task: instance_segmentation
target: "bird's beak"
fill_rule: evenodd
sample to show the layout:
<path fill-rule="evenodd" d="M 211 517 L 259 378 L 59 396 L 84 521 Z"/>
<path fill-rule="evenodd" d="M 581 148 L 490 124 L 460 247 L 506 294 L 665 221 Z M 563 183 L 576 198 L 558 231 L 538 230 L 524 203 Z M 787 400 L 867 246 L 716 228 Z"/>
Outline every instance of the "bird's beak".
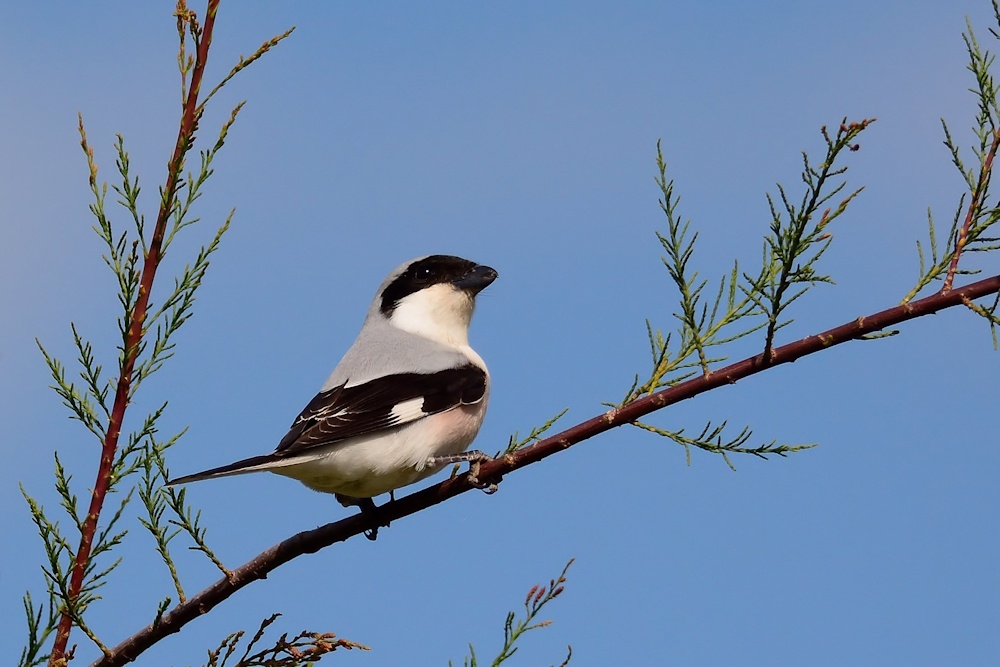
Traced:
<path fill-rule="evenodd" d="M 498 277 L 498 273 L 491 267 L 483 265 L 477 265 L 463 276 L 453 281 L 453 285 L 458 289 L 468 291 L 473 294 L 477 294 L 488 286 Z"/>

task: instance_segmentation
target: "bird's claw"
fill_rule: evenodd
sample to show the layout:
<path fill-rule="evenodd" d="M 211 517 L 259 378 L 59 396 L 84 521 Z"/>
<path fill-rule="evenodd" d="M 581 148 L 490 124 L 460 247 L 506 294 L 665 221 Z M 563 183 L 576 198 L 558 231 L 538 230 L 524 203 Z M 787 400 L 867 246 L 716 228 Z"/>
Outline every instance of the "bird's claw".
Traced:
<path fill-rule="evenodd" d="M 470 485 L 483 491 L 489 495 L 494 493 L 499 489 L 496 482 L 480 482 L 479 475 L 481 464 L 495 460 L 480 450 L 472 450 L 461 454 L 430 457 L 427 464 L 436 466 L 454 463 L 469 462 L 467 477 Z"/>

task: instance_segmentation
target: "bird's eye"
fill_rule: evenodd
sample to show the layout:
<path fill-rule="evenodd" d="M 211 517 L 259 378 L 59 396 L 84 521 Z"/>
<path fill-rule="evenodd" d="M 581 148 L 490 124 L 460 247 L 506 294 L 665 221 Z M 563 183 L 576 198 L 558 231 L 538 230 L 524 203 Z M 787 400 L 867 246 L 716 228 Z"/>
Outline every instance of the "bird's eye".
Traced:
<path fill-rule="evenodd" d="M 422 283 L 429 282 L 433 277 L 435 273 L 432 268 L 428 267 L 421 267 L 416 270 L 415 280 Z"/>

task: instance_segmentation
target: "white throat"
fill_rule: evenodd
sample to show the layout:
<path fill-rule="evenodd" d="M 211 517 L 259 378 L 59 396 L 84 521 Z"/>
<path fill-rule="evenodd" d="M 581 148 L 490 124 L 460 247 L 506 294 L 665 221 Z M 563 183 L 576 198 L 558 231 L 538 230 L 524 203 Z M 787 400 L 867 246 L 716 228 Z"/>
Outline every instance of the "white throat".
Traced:
<path fill-rule="evenodd" d="M 467 348 L 469 327 L 474 308 L 474 297 L 463 291 L 446 284 L 439 284 L 418 291 L 405 297 L 398 302 L 389 319 L 390 324 L 400 329 L 450 346 Z"/>

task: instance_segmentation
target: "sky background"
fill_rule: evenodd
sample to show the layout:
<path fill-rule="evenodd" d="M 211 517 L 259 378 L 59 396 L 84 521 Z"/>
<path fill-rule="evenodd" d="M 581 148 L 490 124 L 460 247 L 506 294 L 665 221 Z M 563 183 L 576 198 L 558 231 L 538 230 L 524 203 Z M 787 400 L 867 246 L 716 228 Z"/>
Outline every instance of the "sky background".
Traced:
<path fill-rule="evenodd" d="M 835 278 L 795 304 L 782 343 L 896 304 L 917 279 L 916 240 L 925 237 L 928 206 L 945 228 L 964 187 L 942 143 L 942 116 L 965 147 L 976 110 L 961 35 L 968 15 L 984 45 L 994 48 L 992 10 L 985 1 L 774 2 L 222 3 L 209 68 L 211 83 L 270 36 L 297 25 L 290 38 L 227 86 L 206 115 L 200 138 L 210 140 L 237 101 L 248 100 L 197 208 L 205 223 L 186 231 L 161 267 L 161 290 L 235 206 L 236 214 L 170 362 L 138 394 L 132 420 L 168 399 L 162 434 L 190 427 L 168 460 L 177 475 L 270 451 L 352 341 L 378 283 L 398 263 L 426 253 L 458 254 L 495 267 L 501 276 L 481 297 L 470 337 L 495 377 L 490 410 L 476 446 L 491 452 L 568 406 L 563 427 L 591 417 L 649 366 L 644 320 L 671 329 L 676 302 L 654 233 L 666 228 L 654 182 L 656 141 L 661 138 L 682 209 L 700 234 L 694 262 L 712 280 L 736 259 L 754 265 L 769 219 L 765 196 L 779 182 L 799 194 L 800 151 L 822 156 L 820 126 L 877 116 L 847 160 L 849 185 L 868 187 L 834 229 L 835 242 L 820 266 Z M 512 664 L 558 664 L 571 643 L 574 664 L 769 665 L 995 665 L 1000 655 L 1000 494 L 995 426 L 997 357 L 984 322 L 957 309 L 903 325 L 899 337 L 839 347 L 659 412 L 651 423 L 698 432 L 708 419 L 753 427 L 756 442 L 821 443 L 813 450 L 767 461 L 737 456 L 735 473 L 718 457 L 696 451 L 688 467 L 682 448 L 635 429 L 618 429 L 508 477 L 494 496 L 470 493 L 385 528 L 375 544 L 360 538 L 293 561 L 142 656 L 139 665 L 199 665 L 224 636 L 280 611 L 280 631 L 331 631 L 374 648 L 327 658 L 347 665 L 459 665 L 470 641 L 485 659 L 500 647 L 504 615 L 574 557 L 565 594 L 544 611 L 552 627 L 529 635 Z M 173 2 L 12 4 L 0 28 L 0 368 L 0 663 L 13 664 L 24 642 L 23 591 L 42 597 L 41 549 L 17 482 L 56 513 L 51 454 L 58 449 L 82 497 L 93 482 L 98 447 L 58 403 L 34 339 L 72 365 L 71 320 L 113 367 L 117 300 L 87 206 L 91 197 L 75 124 L 81 112 L 104 179 L 114 180 L 114 136 L 123 133 L 152 220 L 180 112 Z M 291 534 L 346 516 L 337 502 L 278 476 L 253 475 L 191 485 L 188 497 L 203 512 L 209 543 L 231 568 Z M 90 620 L 106 643 L 115 644 L 147 623 L 172 587 L 147 533 L 133 522 L 118 568 Z M 215 581 L 218 572 L 176 543 L 189 593 Z M 733 361 L 760 349 L 759 340 L 731 349 Z M 969 256 L 970 264 L 995 274 L 996 260 Z M 81 665 L 97 654 L 77 632 Z"/>

